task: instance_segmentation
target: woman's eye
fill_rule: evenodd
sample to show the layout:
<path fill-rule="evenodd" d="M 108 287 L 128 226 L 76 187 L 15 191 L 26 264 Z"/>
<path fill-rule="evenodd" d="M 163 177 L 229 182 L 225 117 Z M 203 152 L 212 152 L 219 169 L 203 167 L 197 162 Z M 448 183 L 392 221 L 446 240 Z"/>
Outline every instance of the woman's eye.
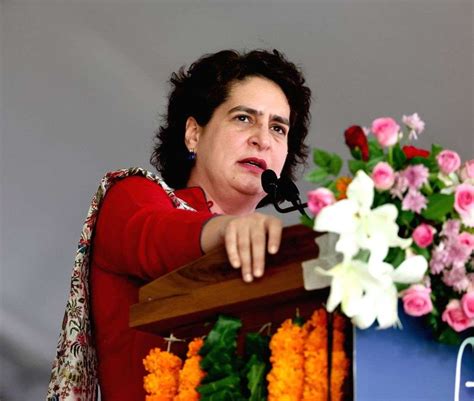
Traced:
<path fill-rule="evenodd" d="M 280 134 L 285 135 L 286 135 L 286 129 L 280 126 L 275 126 L 274 125 L 273 130 Z"/>
<path fill-rule="evenodd" d="M 239 115 L 235 117 L 236 120 L 242 122 L 250 122 L 250 117 L 246 115 Z"/>

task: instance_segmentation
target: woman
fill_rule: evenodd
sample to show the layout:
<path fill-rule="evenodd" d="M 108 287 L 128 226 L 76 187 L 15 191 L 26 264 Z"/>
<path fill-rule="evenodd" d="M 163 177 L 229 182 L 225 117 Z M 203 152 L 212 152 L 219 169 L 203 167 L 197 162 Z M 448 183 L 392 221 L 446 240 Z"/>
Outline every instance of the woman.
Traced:
<path fill-rule="evenodd" d="M 133 330 L 128 327 L 129 306 L 137 302 L 139 287 L 163 274 L 194 260 L 217 246 L 225 245 L 231 266 L 242 269 L 242 278 L 247 282 L 263 276 L 265 252 L 277 253 L 280 243 L 282 224 L 278 218 L 254 212 L 265 196 L 259 180 L 265 168 L 292 177 L 298 164 L 304 161 L 308 150 L 303 143 L 309 124 L 310 93 L 299 70 L 278 52 L 253 51 L 243 55 L 233 51 L 223 51 L 204 57 L 192 64 L 188 71 L 181 70 L 171 78 L 172 85 L 166 122 L 158 131 L 156 144 L 151 161 L 164 180 L 142 170 L 125 170 L 107 175 L 89 214 L 86 237 L 91 238 L 94 230 L 91 256 L 88 252 L 90 242 L 83 240 L 85 250 L 79 260 L 82 270 L 74 273 L 71 294 L 83 301 L 84 317 L 78 319 L 74 301 L 69 302 L 63 329 L 73 333 L 72 340 L 62 334 L 48 399 L 93 399 L 95 350 L 97 354 L 100 389 L 103 401 L 144 400 L 142 360 L 151 348 L 162 345 L 162 340 L 155 336 Z M 90 280 L 94 346 L 90 346 L 87 297 L 87 260 L 90 255 Z M 74 284 L 75 279 L 84 285 L 85 296 L 78 298 Z M 69 361 L 76 358 L 74 367 Z M 88 357 L 79 358 L 81 352 Z"/>

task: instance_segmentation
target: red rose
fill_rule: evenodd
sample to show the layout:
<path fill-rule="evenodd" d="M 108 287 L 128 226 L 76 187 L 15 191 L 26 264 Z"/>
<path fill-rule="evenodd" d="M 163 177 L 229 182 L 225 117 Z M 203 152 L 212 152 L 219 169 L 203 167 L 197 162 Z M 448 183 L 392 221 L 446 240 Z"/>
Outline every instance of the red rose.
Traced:
<path fill-rule="evenodd" d="M 367 138 L 363 130 L 360 126 L 352 126 L 347 128 L 344 133 L 346 145 L 352 150 L 359 149 L 361 153 L 362 160 L 367 161 L 369 158 L 369 150 Z"/>
<path fill-rule="evenodd" d="M 402 149 L 407 159 L 409 160 L 415 157 L 421 157 L 426 158 L 429 156 L 430 152 L 426 150 L 418 148 L 414 146 L 403 146 L 403 148 Z"/>

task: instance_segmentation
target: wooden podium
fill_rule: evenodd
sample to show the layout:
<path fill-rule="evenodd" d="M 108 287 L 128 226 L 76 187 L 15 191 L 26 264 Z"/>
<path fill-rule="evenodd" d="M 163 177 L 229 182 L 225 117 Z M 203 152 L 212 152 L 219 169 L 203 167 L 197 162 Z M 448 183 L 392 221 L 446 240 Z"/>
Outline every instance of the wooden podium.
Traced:
<path fill-rule="evenodd" d="M 318 257 L 319 251 L 314 239 L 320 235 L 309 228 L 299 225 L 284 228 L 280 251 L 275 255 L 267 255 L 264 276 L 249 283 L 242 281 L 240 269 L 233 269 L 228 262 L 225 248 L 219 248 L 191 263 L 175 270 L 142 287 L 139 292 L 139 302 L 130 308 L 130 327 L 167 337 L 171 333 L 176 337 L 188 340 L 208 333 L 217 316 L 223 314 L 239 317 L 242 321 L 242 334 L 251 331 L 258 331 L 264 324 L 271 323 L 273 333 L 285 319 L 293 317 L 297 314 L 304 318 L 309 317 L 315 309 L 321 307 L 327 298 L 328 290 L 305 291 L 301 262 Z M 352 365 L 352 328 L 349 323 L 346 335 L 348 350 Z M 173 344 L 173 353 L 185 356 L 185 343 Z M 352 376 L 347 382 L 348 395 L 347 400 L 352 399 Z M 240 340 L 239 347 L 243 348 Z"/>

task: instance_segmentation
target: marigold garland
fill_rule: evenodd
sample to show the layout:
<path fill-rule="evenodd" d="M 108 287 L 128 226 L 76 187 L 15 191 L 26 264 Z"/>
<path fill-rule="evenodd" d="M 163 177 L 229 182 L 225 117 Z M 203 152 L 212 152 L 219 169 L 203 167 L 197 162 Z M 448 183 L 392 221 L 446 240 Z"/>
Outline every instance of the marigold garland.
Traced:
<path fill-rule="evenodd" d="M 343 388 L 344 382 L 348 374 L 350 362 L 348 358 L 344 347 L 345 337 L 345 330 L 347 323 L 346 319 L 338 313 L 333 313 L 333 330 L 332 347 L 331 362 L 332 366 L 330 387 L 331 391 L 331 401 L 342 401 L 344 396 Z"/>
<path fill-rule="evenodd" d="M 315 311 L 310 319 L 305 323 L 304 328 L 308 333 L 306 341 L 304 345 L 304 376 L 303 401 L 324 401 L 327 399 L 328 385 L 327 381 L 328 375 L 327 325 L 327 315 L 325 310 L 321 308 Z"/>
<path fill-rule="evenodd" d="M 324 308 L 314 311 L 310 319 L 301 327 L 290 319 L 285 320 L 270 340 L 270 361 L 272 368 L 267 376 L 268 386 L 268 401 L 323 401 L 327 399 L 329 385 L 332 401 L 343 401 L 343 386 L 349 372 L 350 363 L 344 347 L 347 319 L 337 312 L 333 316 L 333 325 L 330 384 L 328 381 L 328 316 Z M 187 358 L 183 366 L 180 358 L 170 353 L 156 348 L 151 350 L 149 354 L 143 361 L 145 368 L 149 373 L 144 379 L 144 388 L 148 394 L 145 401 L 199 401 L 201 396 L 196 390 L 206 374 L 200 366 L 201 358 L 199 352 L 204 343 L 203 339 L 197 338 L 188 344 Z"/>
<path fill-rule="evenodd" d="M 187 358 L 182 369 L 179 373 L 179 383 L 178 394 L 175 396 L 174 401 L 197 401 L 200 399 L 200 395 L 196 390 L 206 373 L 200 368 L 200 362 L 202 358 L 198 353 L 204 343 L 203 338 L 197 338 L 189 343 L 188 347 Z"/>
<path fill-rule="evenodd" d="M 300 401 L 303 393 L 304 369 L 304 358 L 303 351 L 307 333 L 302 327 L 293 323 L 291 319 L 287 319 L 281 326 L 271 340 L 270 345 L 271 354 L 270 361 L 273 367 L 267 377 L 268 383 L 268 401 Z"/>
<path fill-rule="evenodd" d="M 147 393 L 149 393 L 146 397 L 146 401 L 173 401 L 178 389 L 179 373 L 182 363 L 180 358 L 168 352 L 160 350 L 159 348 L 153 348 L 143 361 L 144 367 L 149 373 L 144 379 L 144 388 Z"/>

